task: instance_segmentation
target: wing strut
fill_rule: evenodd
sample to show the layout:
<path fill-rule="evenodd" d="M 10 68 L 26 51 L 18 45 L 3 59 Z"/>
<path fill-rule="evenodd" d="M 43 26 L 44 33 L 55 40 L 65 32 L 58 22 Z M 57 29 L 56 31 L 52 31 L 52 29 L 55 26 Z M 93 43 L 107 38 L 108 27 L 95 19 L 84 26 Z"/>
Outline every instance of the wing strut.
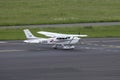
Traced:
<path fill-rule="evenodd" d="M 74 36 L 69 42 L 68 44 L 72 44 L 71 43 L 74 38 Z"/>

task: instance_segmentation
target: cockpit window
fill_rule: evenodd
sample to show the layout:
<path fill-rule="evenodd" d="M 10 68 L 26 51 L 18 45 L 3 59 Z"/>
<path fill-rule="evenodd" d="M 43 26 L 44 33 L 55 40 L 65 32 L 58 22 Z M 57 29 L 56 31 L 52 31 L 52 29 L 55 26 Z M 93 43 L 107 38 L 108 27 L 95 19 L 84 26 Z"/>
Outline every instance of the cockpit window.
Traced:
<path fill-rule="evenodd" d="M 65 37 L 63 38 L 61 37 L 56 38 L 60 40 L 66 39 L 70 39 L 70 37 Z"/>

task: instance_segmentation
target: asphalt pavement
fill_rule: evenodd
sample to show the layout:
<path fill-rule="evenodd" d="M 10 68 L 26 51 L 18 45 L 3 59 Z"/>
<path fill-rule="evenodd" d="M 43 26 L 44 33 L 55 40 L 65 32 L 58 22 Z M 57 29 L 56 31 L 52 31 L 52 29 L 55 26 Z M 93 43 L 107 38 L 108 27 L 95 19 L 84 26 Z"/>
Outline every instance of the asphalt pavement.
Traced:
<path fill-rule="evenodd" d="M 34 44 L 28 44 L 24 43 L 21 41 L 0 41 L 0 80 L 120 80 L 120 38 L 83 38 L 80 43 L 75 46 L 77 47 L 73 50 L 72 50 L 52 49 L 51 46 L 46 45 Z"/>

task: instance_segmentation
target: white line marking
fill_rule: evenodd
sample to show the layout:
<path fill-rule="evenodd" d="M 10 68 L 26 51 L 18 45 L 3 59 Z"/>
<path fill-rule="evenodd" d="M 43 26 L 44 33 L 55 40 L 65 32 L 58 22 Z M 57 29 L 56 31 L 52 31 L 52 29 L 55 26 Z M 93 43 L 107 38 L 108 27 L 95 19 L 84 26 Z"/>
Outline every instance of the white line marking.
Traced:
<path fill-rule="evenodd" d="M 0 52 L 14 52 L 23 51 L 25 50 L 0 50 Z"/>
<path fill-rule="evenodd" d="M 7 42 L 1 41 L 0 42 L 1 43 L 5 43 Z"/>
<path fill-rule="evenodd" d="M 87 42 L 120 42 L 120 40 L 109 40 L 105 41 L 101 40 L 102 41 L 84 41 Z"/>

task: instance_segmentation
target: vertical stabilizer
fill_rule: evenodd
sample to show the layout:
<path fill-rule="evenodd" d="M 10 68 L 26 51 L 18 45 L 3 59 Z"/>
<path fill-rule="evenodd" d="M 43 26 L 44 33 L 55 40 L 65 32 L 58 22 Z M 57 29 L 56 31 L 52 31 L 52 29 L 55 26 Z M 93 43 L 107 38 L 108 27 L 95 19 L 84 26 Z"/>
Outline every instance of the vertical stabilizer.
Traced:
<path fill-rule="evenodd" d="M 23 30 L 27 39 L 33 39 L 38 38 L 34 36 L 29 30 L 30 29 L 25 29 Z"/>

